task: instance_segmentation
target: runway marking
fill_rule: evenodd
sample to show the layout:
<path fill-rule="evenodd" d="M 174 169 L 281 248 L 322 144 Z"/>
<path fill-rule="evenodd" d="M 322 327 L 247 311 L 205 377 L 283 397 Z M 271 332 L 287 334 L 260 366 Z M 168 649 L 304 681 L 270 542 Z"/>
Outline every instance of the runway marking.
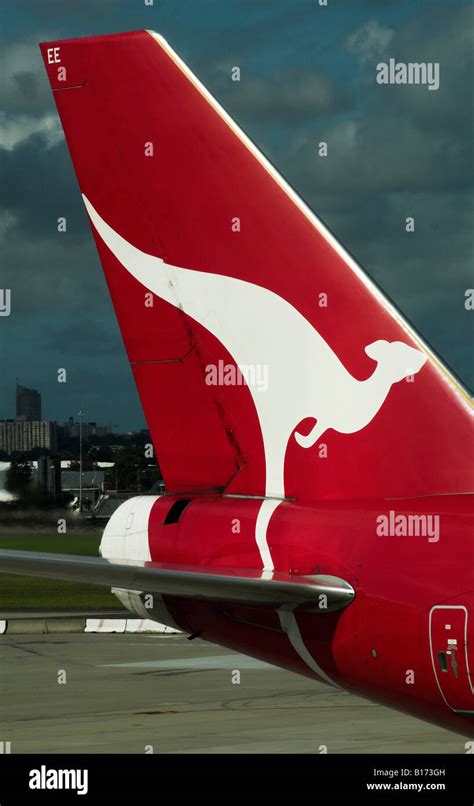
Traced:
<path fill-rule="evenodd" d="M 99 664 L 97 666 L 102 668 L 106 667 L 147 669 L 176 669 L 191 668 L 197 671 L 207 669 L 256 669 L 279 670 L 275 666 L 242 654 L 233 654 L 231 655 L 224 655 L 206 656 L 199 658 L 194 657 L 178 659 L 156 660 L 119 663 Z"/>

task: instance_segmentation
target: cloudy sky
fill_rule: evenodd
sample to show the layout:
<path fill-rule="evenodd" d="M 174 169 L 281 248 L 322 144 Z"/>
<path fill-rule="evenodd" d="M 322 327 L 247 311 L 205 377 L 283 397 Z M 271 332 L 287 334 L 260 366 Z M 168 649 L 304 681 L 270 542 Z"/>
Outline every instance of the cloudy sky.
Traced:
<path fill-rule="evenodd" d="M 42 391 L 44 417 L 61 421 L 83 409 L 87 420 L 117 424 L 124 430 L 144 427 L 145 423 L 37 45 L 39 41 L 149 28 L 161 33 L 370 274 L 375 279 L 468 386 L 474 386 L 473 313 L 464 309 L 465 290 L 473 287 L 472 98 L 473 19 L 471 2 L 456 0 L 329 0 L 325 9 L 312 0 L 155 0 L 151 7 L 140 0 L 2 0 L 3 29 L 0 38 L 3 80 L 0 89 L 0 233 L 2 254 L 0 288 L 12 289 L 12 315 L 0 318 L 0 417 L 14 417 L 14 379 Z M 433 92 L 422 86 L 379 86 L 375 80 L 377 63 L 392 57 L 405 62 L 440 62 L 440 89 Z M 327 159 L 317 158 L 316 143 L 327 140 L 330 151 Z M 57 234 L 57 217 L 67 217 L 68 233 Z M 229 72 L 235 64 L 241 68 L 241 82 L 231 82 Z M 416 233 L 405 233 L 406 216 L 415 216 Z M 68 383 L 57 384 L 57 368 L 67 368 Z"/>

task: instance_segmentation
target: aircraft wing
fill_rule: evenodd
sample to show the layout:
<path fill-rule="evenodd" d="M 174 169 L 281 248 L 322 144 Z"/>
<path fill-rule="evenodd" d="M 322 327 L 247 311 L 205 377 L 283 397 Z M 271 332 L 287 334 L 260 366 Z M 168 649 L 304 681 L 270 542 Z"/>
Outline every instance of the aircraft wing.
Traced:
<path fill-rule="evenodd" d="M 0 572 L 22 575 L 51 578 L 167 595 L 252 604 L 256 605 L 301 607 L 306 610 L 326 612 L 342 609 L 350 603 L 356 594 L 349 583 L 335 576 L 319 575 L 304 577 L 260 570 L 171 565 L 149 562 L 141 562 L 62 554 L 5 550 L 0 550 Z"/>

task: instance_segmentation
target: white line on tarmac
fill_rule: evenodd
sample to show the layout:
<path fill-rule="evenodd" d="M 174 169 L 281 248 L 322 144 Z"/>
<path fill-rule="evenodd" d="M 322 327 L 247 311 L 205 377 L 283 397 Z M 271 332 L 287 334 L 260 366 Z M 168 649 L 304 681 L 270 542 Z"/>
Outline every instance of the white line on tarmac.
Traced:
<path fill-rule="evenodd" d="M 162 660 L 151 660 L 147 661 L 104 664 L 98 664 L 98 666 L 103 667 L 140 668 L 158 669 L 173 669 L 177 670 L 190 668 L 195 670 L 210 669 L 268 669 L 277 670 L 277 667 L 247 656 L 239 654 L 233 654 L 231 655 L 221 655 Z"/>

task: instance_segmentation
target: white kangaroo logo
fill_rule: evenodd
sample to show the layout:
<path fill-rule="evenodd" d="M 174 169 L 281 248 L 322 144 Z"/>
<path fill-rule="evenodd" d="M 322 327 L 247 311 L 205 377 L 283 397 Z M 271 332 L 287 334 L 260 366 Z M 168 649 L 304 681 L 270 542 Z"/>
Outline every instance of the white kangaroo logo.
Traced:
<path fill-rule="evenodd" d="M 402 342 L 390 342 L 379 340 L 368 345 L 365 349 L 366 354 L 377 362 L 377 366 L 373 373 L 367 380 L 360 382 L 353 378 L 344 368 L 337 376 L 337 396 L 330 393 L 326 395 L 322 389 L 318 402 L 318 421 L 309 434 L 305 436 L 296 431 L 295 437 L 299 445 L 305 448 L 311 447 L 316 443 L 327 428 L 331 428 L 341 433 L 353 433 L 362 429 L 370 422 L 381 407 L 387 396 L 392 384 L 418 372 L 426 361 L 426 355 Z"/>
<path fill-rule="evenodd" d="M 348 372 L 338 357 L 309 321 L 286 300 L 270 290 L 236 278 L 173 266 L 134 247 L 111 228 L 97 213 L 87 198 L 83 196 L 88 213 L 100 237 L 122 265 L 149 291 L 177 307 L 209 330 L 226 348 L 239 368 L 255 365 L 268 366 L 268 391 L 249 386 L 259 419 L 264 446 L 266 469 L 265 496 L 277 499 L 264 501 L 256 524 L 257 540 L 265 568 L 273 567 L 266 540 L 266 530 L 271 514 L 284 496 L 284 460 L 289 437 L 301 421 L 309 417 L 316 418 L 316 424 L 306 436 L 296 431 L 295 438 L 301 447 L 308 448 L 315 444 L 326 430 L 331 428 L 341 433 L 353 433 L 362 429 L 373 419 L 384 402 L 393 383 L 418 372 L 426 361 L 426 355 L 402 342 L 377 341 L 365 347 L 365 352 L 378 363 L 368 380 L 358 381 Z"/>

